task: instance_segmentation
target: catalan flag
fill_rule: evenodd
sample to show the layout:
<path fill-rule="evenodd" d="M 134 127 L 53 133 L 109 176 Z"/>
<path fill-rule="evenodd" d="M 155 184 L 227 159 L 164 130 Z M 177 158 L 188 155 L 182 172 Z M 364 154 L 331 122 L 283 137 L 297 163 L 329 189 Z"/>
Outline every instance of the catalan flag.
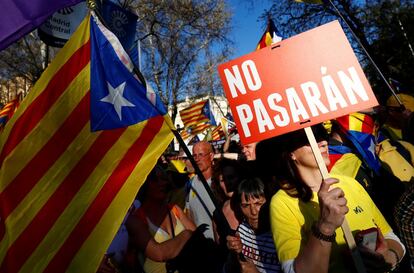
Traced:
<path fill-rule="evenodd" d="M 336 119 L 344 132 L 346 136 L 352 143 L 356 149 L 355 153 L 358 153 L 369 167 L 378 174 L 380 167 L 381 167 L 379 159 L 376 154 L 375 149 L 376 146 L 374 134 L 374 120 L 369 115 L 361 113 L 353 113 Z"/>
<path fill-rule="evenodd" d="M 0 138 L 0 272 L 23 273 L 96 272 L 97 268 L 145 178 L 173 138 L 170 129 L 172 125 L 159 98 L 148 92 L 148 88 L 131 73 L 133 67 L 129 58 L 115 36 L 92 14 L 86 18 L 46 70 L 20 106 L 11 121 L 7 124 Z"/>
<path fill-rule="evenodd" d="M 211 112 L 210 107 L 209 100 L 203 100 L 188 107 L 180 111 L 180 116 L 182 121 L 184 125 L 184 127 L 191 128 L 197 125 L 198 124 L 208 123 L 212 125 L 216 125 L 214 117 Z"/>
<path fill-rule="evenodd" d="M 212 130 L 212 140 L 216 141 L 219 140 L 223 139 L 225 138 L 225 134 L 224 132 L 221 124 L 220 123 L 217 127 Z"/>
<path fill-rule="evenodd" d="M 14 99 L 7 103 L 0 111 L 0 132 L 4 127 L 5 125 L 12 116 L 16 110 L 20 103 L 20 95 Z"/>
<path fill-rule="evenodd" d="M 206 129 L 211 128 L 212 125 L 209 123 L 200 123 L 195 125 L 191 127 L 190 126 L 191 132 L 192 135 L 196 135 L 204 132 Z"/>
<path fill-rule="evenodd" d="M 187 138 L 191 137 L 191 129 L 183 129 L 180 134 L 183 140 L 187 139 Z"/>
<path fill-rule="evenodd" d="M 282 40 L 282 37 L 281 37 L 277 34 L 278 32 L 273 21 L 274 20 L 269 19 L 268 22 L 266 30 L 262 36 L 256 48 L 256 50 L 258 50 L 270 45 L 274 43 L 276 43 Z"/>

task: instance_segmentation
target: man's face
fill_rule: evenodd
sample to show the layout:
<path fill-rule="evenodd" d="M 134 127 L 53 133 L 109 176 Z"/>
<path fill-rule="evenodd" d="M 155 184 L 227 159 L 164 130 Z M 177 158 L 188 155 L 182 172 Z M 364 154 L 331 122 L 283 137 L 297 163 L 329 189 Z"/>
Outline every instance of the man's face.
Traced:
<path fill-rule="evenodd" d="M 246 201 L 246 197 L 243 192 L 240 205 L 242 213 L 253 230 L 257 230 L 259 226 L 259 214 L 260 210 L 265 203 L 266 199 L 263 195 L 258 198 L 252 196 L 247 200 Z"/>
<path fill-rule="evenodd" d="M 213 156 L 214 156 L 209 145 L 204 143 L 194 145 L 193 150 L 193 156 L 201 172 L 205 172 L 207 170 L 211 168 L 212 164 Z"/>
<path fill-rule="evenodd" d="M 249 143 L 251 144 L 244 145 L 242 151 L 248 161 L 251 160 L 255 160 L 256 158 L 255 150 L 256 146 L 257 143 Z"/>

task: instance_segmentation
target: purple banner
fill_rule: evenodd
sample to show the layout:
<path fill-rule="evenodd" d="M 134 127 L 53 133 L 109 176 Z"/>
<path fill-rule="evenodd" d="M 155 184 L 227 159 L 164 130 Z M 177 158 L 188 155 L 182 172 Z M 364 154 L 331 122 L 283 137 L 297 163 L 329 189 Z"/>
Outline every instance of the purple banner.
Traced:
<path fill-rule="evenodd" d="M 82 1 L 83 0 L 28 0 L 0 0 L 0 50 L 4 49 L 23 36 L 36 28 L 57 10 L 74 5 Z"/>

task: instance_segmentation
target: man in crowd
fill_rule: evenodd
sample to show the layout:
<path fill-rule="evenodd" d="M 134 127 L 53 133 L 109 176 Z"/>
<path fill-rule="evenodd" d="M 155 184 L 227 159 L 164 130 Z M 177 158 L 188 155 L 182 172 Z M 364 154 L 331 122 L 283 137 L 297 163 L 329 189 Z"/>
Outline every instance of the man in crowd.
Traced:
<path fill-rule="evenodd" d="M 203 224 L 207 224 L 209 227 L 204 233 L 205 237 L 208 238 L 214 239 L 212 224 L 212 218 L 215 207 L 202 182 L 200 177 L 197 175 L 193 177 L 190 183 L 186 199 L 185 211 L 192 219 L 196 226 Z M 193 147 L 193 156 L 209 187 L 211 186 L 212 166 L 214 155 L 212 145 L 205 141 L 199 141 Z"/>

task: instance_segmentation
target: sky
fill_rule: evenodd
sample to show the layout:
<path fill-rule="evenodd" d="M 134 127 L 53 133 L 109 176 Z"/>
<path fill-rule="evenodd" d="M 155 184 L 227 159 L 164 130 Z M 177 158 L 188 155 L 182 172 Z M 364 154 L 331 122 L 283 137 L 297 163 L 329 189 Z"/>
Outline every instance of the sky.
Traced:
<path fill-rule="evenodd" d="M 231 38 L 235 43 L 234 47 L 235 51 L 231 59 L 234 59 L 254 51 L 266 27 L 266 22 L 262 21 L 258 21 L 259 17 L 263 14 L 265 10 L 270 8 L 270 1 L 251 1 L 255 4 L 253 5 L 247 1 L 230 0 L 228 1 L 230 9 L 233 13 Z"/>

